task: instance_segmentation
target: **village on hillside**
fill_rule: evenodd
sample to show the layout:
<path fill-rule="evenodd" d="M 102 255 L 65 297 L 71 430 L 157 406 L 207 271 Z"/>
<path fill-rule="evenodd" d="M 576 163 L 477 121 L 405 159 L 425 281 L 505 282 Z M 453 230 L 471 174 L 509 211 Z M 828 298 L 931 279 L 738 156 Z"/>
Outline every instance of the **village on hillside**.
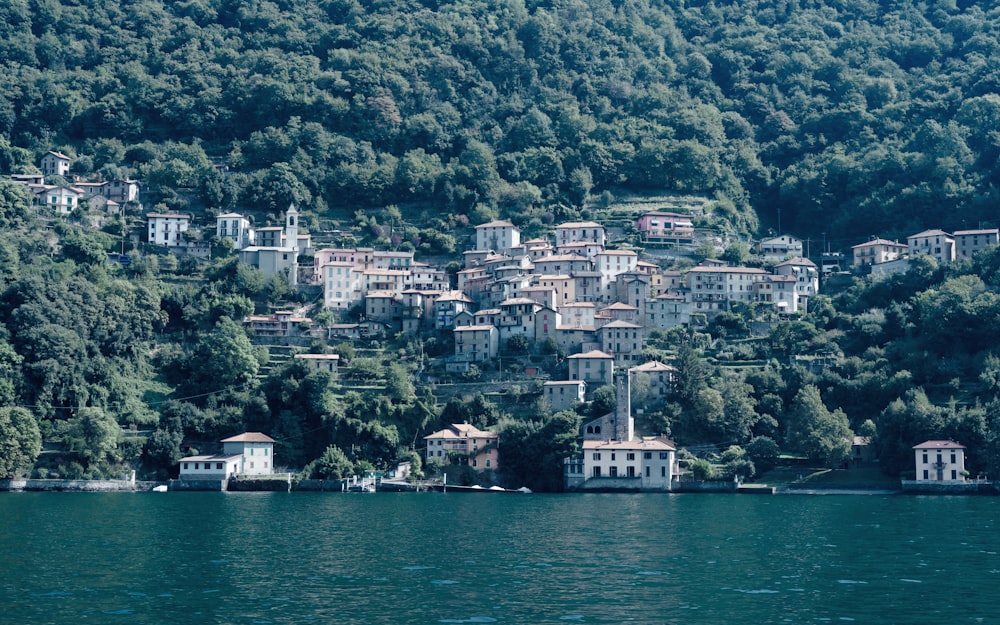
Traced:
<path fill-rule="evenodd" d="M 1000 242 L 998 229 L 966 230 L 950 233 L 932 229 L 909 236 L 905 244 L 876 237 L 853 246 L 850 268 L 839 254 L 826 252 L 814 263 L 800 238 L 784 233 L 752 243 L 753 265 L 707 257 L 680 270 L 663 251 L 690 258 L 694 248 L 707 246 L 719 255 L 730 241 L 697 230 L 694 223 L 703 202 L 649 207 L 612 226 L 594 220 L 556 223 L 549 236 L 524 239 L 513 221 L 495 220 L 474 226 L 474 245 L 463 252 L 459 270 L 416 260 L 415 252 L 367 247 L 318 247 L 300 225 L 300 209 L 289 205 L 282 226 L 254 227 L 249 216 L 236 213 L 217 214 L 214 223 L 199 224 L 188 214 L 146 212 L 143 244 L 202 259 L 211 258 L 211 241 L 226 241 L 242 263 L 260 270 L 265 279 L 285 279 L 290 288 L 313 288 L 321 304 L 244 318 L 249 333 L 263 343 L 303 345 L 302 341 L 364 341 L 401 335 L 449 337 L 451 351 L 422 363 L 423 382 L 452 377 L 475 380 L 486 371 L 502 373 L 516 363 L 520 373 L 539 382 L 542 397 L 552 411 L 568 410 L 593 399 L 594 390 L 607 386 L 617 387 L 617 409 L 581 427 L 583 457 L 566 459 L 567 488 L 670 490 L 678 473 L 673 442 L 655 432 L 635 432 L 630 386 L 633 375 L 641 372 L 650 385 L 644 401 L 666 402 L 675 383 L 676 368 L 650 355 L 646 341 L 653 332 L 706 325 L 722 311 L 751 310 L 755 320 L 785 319 L 806 313 L 826 277 L 849 270 L 883 276 L 906 271 L 912 259 L 928 255 L 941 264 L 963 259 Z M 41 174 L 17 174 L 11 179 L 28 187 L 38 208 L 63 217 L 82 207 L 115 215 L 130 210 L 142 213 L 138 180 L 45 184 L 46 176 L 67 177 L 71 158 L 56 151 L 41 158 Z M 425 437 L 425 458 L 434 459 L 455 450 L 477 471 L 497 471 L 497 435 L 461 423 Z M 209 473 L 236 474 L 237 454 L 228 449 L 224 457 L 184 458 L 181 477 Z M 916 478 L 920 480 L 966 481 L 962 469 L 920 470 L 927 453 L 918 446 Z M 560 379 L 541 373 L 527 357 L 534 354 L 563 355 Z M 294 355 L 335 376 L 339 370 L 337 353 Z M 326 311 L 333 322 L 319 324 L 309 315 Z M 251 474 L 274 467 L 261 459 Z M 199 227 L 205 236 L 191 236 Z"/>

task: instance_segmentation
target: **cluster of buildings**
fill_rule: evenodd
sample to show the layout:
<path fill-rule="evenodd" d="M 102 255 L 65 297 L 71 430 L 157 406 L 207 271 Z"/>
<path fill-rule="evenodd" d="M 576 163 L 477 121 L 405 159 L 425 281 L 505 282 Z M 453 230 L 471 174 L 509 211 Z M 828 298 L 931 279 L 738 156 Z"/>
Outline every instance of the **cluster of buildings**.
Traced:
<path fill-rule="evenodd" d="M 926 230 L 908 237 L 905 244 L 880 238 L 875 238 L 852 247 L 853 257 L 853 267 L 857 269 L 868 267 L 873 275 L 886 275 L 903 272 L 908 269 L 910 259 L 919 255 L 933 257 L 939 263 L 945 264 L 972 258 L 978 252 L 1000 244 L 1000 229 L 986 229 L 962 230 L 950 233 L 937 229 Z"/>
<path fill-rule="evenodd" d="M 56 151 L 48 151 L 40 161 L 41 174 L 13 174 L 10 179 L 25 185 L 33 196 L 35 206 L 47 209 L 58 215 L 67 215 L 84 205 L 93 210 L 102 210 L 112 214 L 121 214 L 125 204 L 138 201 L 140 187 L 138 181 L 121 179 L 99 182 L 74 181 L 64 184 L 46 184 L 46 177 L 68 177 L 72 159 L 68 156 Z"/>

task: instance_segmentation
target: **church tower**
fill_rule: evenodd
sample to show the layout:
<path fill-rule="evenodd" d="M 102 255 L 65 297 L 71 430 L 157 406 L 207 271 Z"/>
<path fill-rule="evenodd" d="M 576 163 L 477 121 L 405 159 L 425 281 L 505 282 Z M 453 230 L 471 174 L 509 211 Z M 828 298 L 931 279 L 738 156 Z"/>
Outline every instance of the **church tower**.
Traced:
<path fill-rule="evenodd" d="M 626 369 L 616 374 L 616 408 L 613 419 L 613 436 L 616 441 L 631 441 L 634 435 L 634 420 L 631 414 L 630 393 L 630 385 L 631 371 Z"/>
<path fill-rule="evenodd" d="M 298 224 L 299 214 L 293 202 L 289 207 L 286 214 L 286 219 L 284 235 L 285 235 L 285 246 L 298 252 Z"/>

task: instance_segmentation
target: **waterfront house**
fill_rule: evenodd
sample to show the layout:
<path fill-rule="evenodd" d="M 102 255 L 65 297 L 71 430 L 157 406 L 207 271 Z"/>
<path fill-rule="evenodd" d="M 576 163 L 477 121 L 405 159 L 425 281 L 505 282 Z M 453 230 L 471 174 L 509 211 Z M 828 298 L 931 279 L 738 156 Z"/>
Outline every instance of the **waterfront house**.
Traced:
<path fill-rule="evenodd" d="M 425 459 L 444 463 L 465 464 L 479 471 L 486 470 L 496 470 L 498 466 L 498 457 L 499 435 L 494 432 L 481 430 L 467 423 L 450 425 L 446 428 L 424 437 L 426 442 Z"/>
<path fill-rule="evenodd" d="M 915 470 L 917 482 L 924 482 L 928 481 L 941 482 L 963 483 L 967 481 L 965 466 L 965 446 L 950 440 L 928 440 L 913 447 L 915 455 Z"/>
<path fill-rule="evenodd" d="M 223 447 L 222 454 L 202 455 L 185 457 L 180 460 L 180 478 L 214 480 L 228 479 L 237 475 L 269 475 L 273 473 L 273 451 L 274 439 L 259 432 L 248 432 L 222 440 Z"/>

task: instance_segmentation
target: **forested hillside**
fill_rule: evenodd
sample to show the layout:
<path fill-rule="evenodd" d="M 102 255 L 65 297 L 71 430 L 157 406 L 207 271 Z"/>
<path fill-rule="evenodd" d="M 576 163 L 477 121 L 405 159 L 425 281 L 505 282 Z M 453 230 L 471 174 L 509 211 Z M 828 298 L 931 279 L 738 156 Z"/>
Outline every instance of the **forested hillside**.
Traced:
<path fill-rule="evenodd" d="M 7 0 L 0 13 L 0 174 L 34 171 L 42 154 L 53 149 L 72 155 L 74 176 L 141 179 L 146 210 L 240 211 L 265 224 L 294 201 L 302 208 L 305 228 L 334 222 L 371 243 L 444 256 L 460 251 L 448 230 L 498 217 L 512 219 L 527 237 L 547 233 L 555 222 L 592 217 L 603 204 L 626 194 L 676 192 L 708 196 L 715 218 L 740 234 L 759 235 L 771 228 L 848 247 L 874 234 L 896 238 L 930 227 L 997 226 L 1000 137 L 1000 11 L 968 2 L 686 2 L 571 0 L 556 2 L 285 0 Z M 436 424 L 467 420 L 503 431 L 509 484 L 558 490 L 562 458 L 574 450 L 578 422 L 615 404 L 606 391 L 585 416 L 524 405 L 528 388 L 511 384 L 504 403 L 479 395 L 446 399 L 411 383 L 428 358 L 449 354 L 448 335 L 392 338 L 382 345 L 311 345 L 342 355 L 343 384 L 252 342 L 239 321 L 250 314 L 313 302 L 224 253 L 206 263 L 146 251 L 126 267 L 108 261 L 107 252 L 117 251 L 125 225 L 113 219 L 99 232 L 81 214 L 55 220 L 40 217 L 23 186 L 4 180 L 0 195 L 0 478 L 35 467 L 36 475 L 102 476 L 132 467 L 163 478 L 181 456 L 242 429 L 267 431 L 277 439 L 276 454 L 288 467 L 330 477 L 358 467 L 390 466 Z M 861 276 L 812 300 L 804 318 L 774 320 L 767 336 L 750 336 L 761 310 L 737 309 L 722 313 L 705 327 L 652 332 L 645 355 L 679 367 L 677 394 L 642 416 L 641 427 L 702 448 L 743 445 L 760 469 L 781 449 L 836 465 L 852 431 L 873 435 L 884 470 L 895 475 L 912 468 L 911 445 L 931 437 L 953 437 L 970 447 L 969 470 L 1000 474 L 1000 252 L 995 249 L 941 268 L 925 258 L 881 282 Z M 746 474 L 745 458 L 733 452 L 729 470 Z M 378 223 L 408 224 L 390 235 L 379 227 Z"/>
<path fill-rule="evenodd" d="M 722 197 L 719 208 L 747 233 L 757 229 L 757 213 L 768 227 L 847 242 L 872 234 L 898 237 L 930 226 L 953 229 L 995 219 L 1000 123 L 1000 12 L 969 2 L 685 2 L 572 0 L 564 2 L 257 0 L 12 0 L 0 6 L 0 132 L 10 144 L 0 151 L 0 171 L 15 170 L 48 148 L 82 155 L 77 172 L 137 173 L 169 208 L 185 208 L 176 187 L 196 187 L 209 208 L 272 211 L 283 209 L 293 197 L 320 215 L 349 216 L 354 210 L 393 204 L 514 218 L 522 227 L 571 216 L 587 197 L 611 190 L 667 189 Z M 215 176 L 207 156 L 230 164 L 237 177 Z"/>

